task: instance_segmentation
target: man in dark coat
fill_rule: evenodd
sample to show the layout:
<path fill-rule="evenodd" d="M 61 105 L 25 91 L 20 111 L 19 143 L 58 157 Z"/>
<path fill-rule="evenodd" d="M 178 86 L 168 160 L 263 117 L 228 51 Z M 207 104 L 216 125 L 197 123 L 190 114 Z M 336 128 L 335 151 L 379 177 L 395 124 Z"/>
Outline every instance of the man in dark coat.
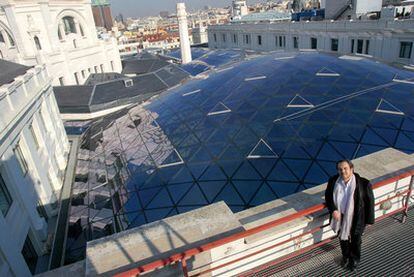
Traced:
<path fill-rule="evenodd" d="M 348 160 L 342 160 L 337 163 L 337 168 L 338 174 L 330 178 L 325 193 L 325 199 L 327 207 L 330 213 L 330 222 L 332 227 L 339 237 L 343 257 L 340 265 L 353 271 L 357 268 L 360 261 L 361 255 L 361 238 L 366 225 L 374 224 L 375 218 L 375 208 L 373 192 L 370 182 L 366 179 L 355 173 L 352 162 Z"/>

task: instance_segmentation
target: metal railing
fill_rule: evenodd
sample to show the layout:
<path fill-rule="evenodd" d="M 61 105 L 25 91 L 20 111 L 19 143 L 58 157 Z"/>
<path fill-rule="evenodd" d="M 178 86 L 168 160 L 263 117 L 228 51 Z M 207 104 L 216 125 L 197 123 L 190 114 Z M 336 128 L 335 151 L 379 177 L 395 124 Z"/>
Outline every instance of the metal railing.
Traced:
<path fill-rule="evenodd" d="M 187 260 L 198 254 L 253 235 L 270 229 L 303 217 L 322 211 L 326 208 L 326 204 L 322 203 L 286 216 L 247 230 L 242 231 L 215 241 L 195 247 L 180 253 L 177 253 L 165 259 L 161 259 L 115 275 L 117 277 L 135 276 L 175 263 L 181 262 L 182 270 L 185 277 L 191 276 L 191 277 L 203 275 L 241 261 L 282 245 L 292 241 L 297 240 L 307 235 L 312 234 L 330 225 L 328 224 L 319 226 L 303 233 L 241 257 L 205 270 L 191 275 L 190 276 L 187 267 Z M 414 183 L 414 170 L 408 170 L 396 176 L 382 180 L 373 184 L 372 187 L 374 190 L 400 180 L 411 176 L 410 184 L 406 190 L 395 192 L 392 196 L 375 203 L 375 207 L 399 197 L 406 197 L 404 204 L 402 207 L 378 217 L 375 219 L 378 221 L 395 214 L 403 212 L 403 217 L 402 221 L 404 222 L 407 215 Z M 247 276 L 252 273 L 269 266 L 278 264 L 286 260 L 305 252 L 318 247 L 329 242 L 336 236 L 332 236 L 315 244 L 303 248 L 281 257 L 270 263 L 267 263 L 252 270 L 238 275 L 243 276 Z"/>

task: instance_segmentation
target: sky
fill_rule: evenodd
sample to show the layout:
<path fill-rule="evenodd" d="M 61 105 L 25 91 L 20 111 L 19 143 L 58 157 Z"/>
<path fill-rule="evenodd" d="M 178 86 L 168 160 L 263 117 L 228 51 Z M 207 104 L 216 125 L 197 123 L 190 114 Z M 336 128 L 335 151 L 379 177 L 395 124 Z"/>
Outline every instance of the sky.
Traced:
<path fill-rule="evenodd" d="M 186 3 L 187 10 L 195 10 L 200 9 L 207 5 L 214 7 L 223 7 L 231 5 L 231 0 L 164 0 L 109 0 L 111 7 L 113 18 L 120 13 L 123 13 L 124 18 L 129 17 L 141 17 L 153 15 L 158 15 L 160 11 L 164 11 L 175 12 L 175 7 L 177 2 L 182 2 Z M 247 4 L 253 4 L 259 2 L 265 2 L 265 0 L 249 0 Z"/>

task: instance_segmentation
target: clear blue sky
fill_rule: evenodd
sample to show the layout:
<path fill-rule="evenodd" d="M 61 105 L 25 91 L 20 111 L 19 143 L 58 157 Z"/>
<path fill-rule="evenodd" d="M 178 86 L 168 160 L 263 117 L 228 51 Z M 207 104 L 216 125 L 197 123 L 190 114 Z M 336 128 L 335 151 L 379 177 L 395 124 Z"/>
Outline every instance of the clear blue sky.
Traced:
<path fill-rule="evenodd" d="M 158 15 L 160 11 L 168 11 L 172 12 L 175 10 L 175 6 L 177 2 L 182 2 L 186 3 L 187 9 L 192 10 L 200 9 L 207 5 L 214 7 L 223 7 L 231 5 L 231 0 L 180 0 L 114 0 L 108 0 L 111 4 L 112 14 L 114 17 L 120 13 L 123 13 L 124 18 L 129 17 L 140 17 L 152 15 Z M 253 4 L 259 2 L 265 2 L 265 0 L 248 0 L 248 4 Z"/>

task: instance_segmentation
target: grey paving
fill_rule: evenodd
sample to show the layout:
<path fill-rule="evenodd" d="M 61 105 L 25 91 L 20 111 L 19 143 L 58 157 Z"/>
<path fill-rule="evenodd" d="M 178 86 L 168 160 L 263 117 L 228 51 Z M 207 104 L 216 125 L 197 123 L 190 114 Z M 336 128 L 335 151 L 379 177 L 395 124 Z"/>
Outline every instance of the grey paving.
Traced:
<path fill-rule="evenodd" d="M 414 209 L 410 210 L 406 223 L 400 223 L 401 214 L 390 217 L 378 222 L 373 226 L 367 229 L 363 238 L 362 250 L 363 250 L 361 263 L 356 272 L 351 273 L 350 271 L 341 268 L 339 264 L 341 257 L 339 244 L 336 238 L 332 242 L 300 255 L 287 261 L 265 269 L 250 275 L 255 277 L 262 276 L 414 276 L 414 256 L 412 255 L 414 248 Z"/>

